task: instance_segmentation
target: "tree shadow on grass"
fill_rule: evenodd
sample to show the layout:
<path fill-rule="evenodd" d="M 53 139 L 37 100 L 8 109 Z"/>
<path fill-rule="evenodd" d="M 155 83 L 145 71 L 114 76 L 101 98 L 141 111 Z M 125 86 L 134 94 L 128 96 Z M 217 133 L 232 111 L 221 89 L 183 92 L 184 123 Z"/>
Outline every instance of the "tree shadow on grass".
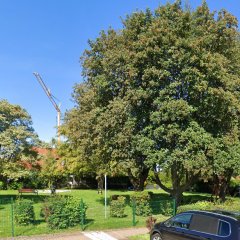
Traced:
<path fill-rule="evenodd" d="M 183 198 L 183 200 L 181 204 L 182 205 L 191 204 L 195 203 L 199 201 L 210 201 L 212 200 L 210 196 L 208 196 L 200 194 L 195 194 L 191 195 L 187 195 L 186 197 L 186 194 Z"/>
<path fill-rule="evenodd" d="M 110 204 L 112 200 L 117 200 L 117 198 L 121 196 L 125 197 L 125 201 L 126 205 L 132 206 L 131 205 L 131 199 L 130 195 L 120 194 L 113 194 L 112 196 L 108 197 L 107 198 L 107 205 L 111 205 Z M 104 196 L 99 199 L 96 199 L 96 202 L 100 203 L 103 207 L 105 204 L 105 200 Z"/>
<path fill-rule="evenodd" d="M 34 221 L 33 225 L 36 225 L 34 226 L 39 225 L 46 222 L 44 219 L 38 219 Z"/>
<path fill-rule="evenodd" d="M 18 199 L 26 199 L 31 200 L 35 203 L 37 203 L 42 202 L 51 197 L 51 196 L 38 195 L 34 194 L 29 194 L 27 195 L 23 194 L 25 195 L 21 194 L 23 195 L 1 195 L 0 198 L 0 205 L 5 204 L 10 204 L 13 199 L 13 203 L 14 202 Z"/>
<path fill-rule="evenodd" d="M 82 230 L 84 230 L 88 228 L 90 226 L 94 224 L 94 219 L 87 219 L 89 218 L 85 219 L 84 225 Z"/>
<path fill-rule="evenodd" d="M 15 225 L 15 232 L 18 236 L 29 235 L 30 232 L 34 232 L 34 228 L 35 230 L 37 226 L 42 224 L 46 222 L 42 219 L 37 219 L 39 220 L 34 220 L 34 222 L 30 224 L 25 226 L 21 225 Z M 46 228 L 48 228 L 47 225 Z"/>

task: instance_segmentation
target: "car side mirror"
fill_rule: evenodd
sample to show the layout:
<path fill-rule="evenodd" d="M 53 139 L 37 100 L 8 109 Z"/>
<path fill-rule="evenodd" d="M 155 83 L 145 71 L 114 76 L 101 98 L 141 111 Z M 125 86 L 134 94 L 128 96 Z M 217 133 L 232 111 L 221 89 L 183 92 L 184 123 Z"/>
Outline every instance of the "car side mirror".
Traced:
<path fill-rule="evenodd" d="M 164 221 L 164 226 L 167 227 L 172 227 L 172 222 L 170 221 L 166 221 L 165 223 Z"/>

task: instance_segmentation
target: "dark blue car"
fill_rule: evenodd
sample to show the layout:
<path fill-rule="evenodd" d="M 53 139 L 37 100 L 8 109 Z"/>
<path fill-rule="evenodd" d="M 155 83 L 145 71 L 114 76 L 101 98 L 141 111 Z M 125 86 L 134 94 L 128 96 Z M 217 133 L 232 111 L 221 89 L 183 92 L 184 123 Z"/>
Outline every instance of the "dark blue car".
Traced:
<path fill-rule="evenodd" d="M 187 239 L 196 240 L 240 240 L 240 212 L 214 211 L 188 211 L 179 214 L 171 218 L 164 222 L 155 224 L 150 234 L 150 239 L 153 240 L 189 240 Z"/>

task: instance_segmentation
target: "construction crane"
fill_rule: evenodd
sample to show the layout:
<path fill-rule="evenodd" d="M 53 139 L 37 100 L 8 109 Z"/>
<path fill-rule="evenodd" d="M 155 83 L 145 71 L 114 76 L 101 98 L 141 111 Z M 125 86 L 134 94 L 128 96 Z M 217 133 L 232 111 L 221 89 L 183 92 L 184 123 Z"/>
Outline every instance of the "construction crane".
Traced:
<path fill-rule="evenodd" d="M 54 97 L 51 93 L 42 79 L 39 73 L 35 72 L 32 74 L 34 74 L 44 91 L 49 99 L 53 105 L 57 112 L 57 129 L 58 143 L 60 143 L 60 135 L 59 131 L 60 123 L 61 112 L 59 107 L 54 99 Z"/>

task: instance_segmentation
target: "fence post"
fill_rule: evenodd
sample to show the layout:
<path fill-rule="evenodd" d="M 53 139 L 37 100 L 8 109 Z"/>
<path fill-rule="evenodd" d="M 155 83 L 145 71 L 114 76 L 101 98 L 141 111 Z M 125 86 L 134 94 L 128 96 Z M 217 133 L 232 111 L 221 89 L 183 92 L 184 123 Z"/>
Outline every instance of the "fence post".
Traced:
<path fill-rule="evenodd" d="M 173 216 L 177 215 L 176 214 L 177 209 L 176 208 L 176 200 L 177 199 L 173 198 Z"/>
<path fill-rule="evenodd" d="M 136 204 L 135 199 L 133 199 L 132 204 L 132 212 L 133 216 L 132 221 L 133 226 L 137 225 L 136 224 Z"/>
<path fill-rule="evenodd" d="M 83 200 L 81 198 L 80 205 L 80 209 L 81 213 L 80 217 L 81 217 L 80 223 L 81 225 L 81 229 L 84 230 L 85 218 L 85 209 Z"/>
<path fill-rule="evenodd" d="M 13 198 L 11 198 L 11 224 L 12 236 L 13 238 L 15 234 L 14 233 L 14 207 Z"/>

